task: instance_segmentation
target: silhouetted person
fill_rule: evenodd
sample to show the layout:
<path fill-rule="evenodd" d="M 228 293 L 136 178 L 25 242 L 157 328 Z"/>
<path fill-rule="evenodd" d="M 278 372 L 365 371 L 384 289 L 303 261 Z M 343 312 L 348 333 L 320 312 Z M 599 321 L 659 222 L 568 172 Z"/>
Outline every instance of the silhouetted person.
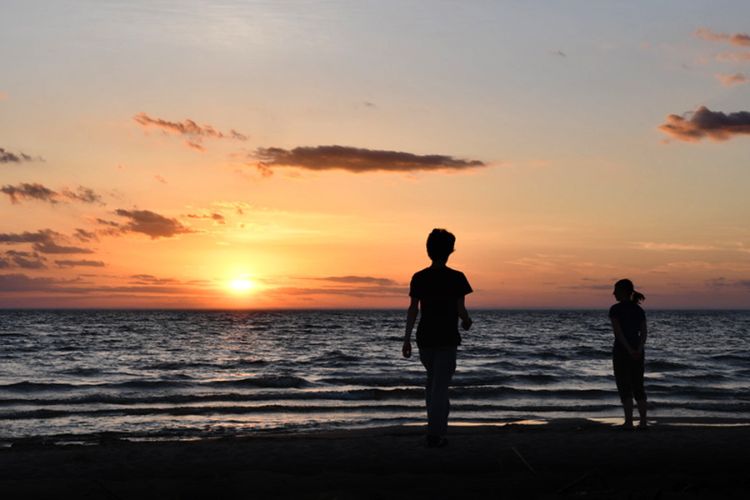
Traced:
<path fill-rule="evenodd" d="M 411 356 L 411 334 L 420 310 L 421 314 L 416 336 L 420 359 L 427 372 L 426 401 L 428 421 L 427 434 L 427 445 L 431 447 L 441 447 L 446 445 L 447 422 L 450 408 L 448 396 L 448 388 L 456 367 L 457 346 L 462 342 L 457 326 L 460 317 L 462 329 L 468 330 L 472 323 L 464 304 L 465 295 L 471 293 L 472 289 L 463 273 L 446 267 L 447 259 L 454 250 L 455 236 L 444 229 L 434 229 L 428 237 L 426 246 L 432 265 L 414 274 L 410 286 L 411 303 L 408 309 L 404 342 L 402 352 L 407 359 Z"/>
<path fill-rule="evenodd" d="M 633 398 L 636 401 L 640 416 L 639 428 L 643 429 L 647 428 L 647 400 L 644 388 L 644 349 L 647 336 L 647 327 L 645 314 L 639 303 L 646 299 L 644 295 L 636 291 L 632 282 L 626 278 L 618 281 L 615 285 L 613 294 L 618 302 L 610 308 L 609 313 L 615 338 L 613 349 L 613 366 L 618 392 L 623 405 L 625 416 L 624 428 L 633 429 Z"/>

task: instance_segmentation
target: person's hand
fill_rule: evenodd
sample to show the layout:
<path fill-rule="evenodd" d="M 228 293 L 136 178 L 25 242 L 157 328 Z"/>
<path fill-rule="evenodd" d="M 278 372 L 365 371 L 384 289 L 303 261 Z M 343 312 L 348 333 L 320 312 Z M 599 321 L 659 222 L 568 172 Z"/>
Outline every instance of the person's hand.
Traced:
<path fill-rule="evenodd" d="M 461 324 L 462 329 L 468 331 L 472 325 L 473 323 L 473 321 L 469 318 L 465 319 L 467 320 L 463 320 L 462 319 Z"/>
<path fill-rule="evenodd" d="M 405 359 L 406 358 L 410 358 L 412 353 L 412 349 L 411 342 L 407 340 L 406 342 L 405 340 L 402 349 L 402 353 Z"/>
<path fill-rule="evenodd" d="M 641 349 L 637 349 L 635 350 L 631 350 L 631 355 L 634 360 L 638 361 L 642 358 L 643 354 L 643 352 Z"/>

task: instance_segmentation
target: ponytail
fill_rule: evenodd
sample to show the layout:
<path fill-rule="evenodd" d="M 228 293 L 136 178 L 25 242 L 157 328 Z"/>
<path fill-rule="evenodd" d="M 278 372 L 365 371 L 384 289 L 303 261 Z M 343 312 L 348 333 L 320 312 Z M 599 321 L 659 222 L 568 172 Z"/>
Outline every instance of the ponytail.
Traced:
<path fill-rule="evenodd" d="M 629 296 L 632 303 L 637 304 L 645 300 L 645 295 L 635 290 L 632 281 L 628 279 L 622 279 L 615 283 L 615 290 L 616 294 L 619 291 Z"/>

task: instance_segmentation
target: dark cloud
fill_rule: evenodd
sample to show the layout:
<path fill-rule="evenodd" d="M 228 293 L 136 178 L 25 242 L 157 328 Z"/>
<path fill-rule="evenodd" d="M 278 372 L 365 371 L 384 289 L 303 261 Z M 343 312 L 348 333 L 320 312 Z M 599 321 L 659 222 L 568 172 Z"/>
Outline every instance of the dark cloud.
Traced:
<path fill-rule="evenodd" d="M 66 188 L 62 190 L 61 195 L 69 200 L 92 204 L 94 203 L 103 204 L 101 196 L 96 193 L 92 189 L 80 186 L 74 191 Z"/>
<path fill-rule="evenodd" d="M 137 274 L 130 277 L 133 281 L 130 282 L 133 283 L 143 285 L 163 285 L 179 283 L 177 279 L 171 278 L 159 278 L 153 275 L 147 274 Z"/>
<path fill-rule="evenodd" d="M 724 288 L 735 288 L 746 289 L 750 290 L 750 280 L 730 280 L 723 277 L 712 279 L 706 281 L 706 285 L 710 287 L 719 289 Z"/>
<path fill-rule="evenodd" d="M 0 192 L 9 196 L 12 203 L 17 204 L 24 200 L 28 200 L 32 199 L 47 202 L 54 204 L 58 202 L 58 193 L 38 183 L 22 183 L 15 186 L 11 185 L 5 185 L 0 188 Z"/>
<path fill-rule="evenodd" d="M 14 274 L 0 274 L 0 295 L 5 293 L 32 292 L 54 294 L 70 294 L 81 295 L 96 294 L 100 296 L 104 294 L 111 294 L 119 296 L 123 294 L 193 294 L 202 292 L 182 286 L 159 286 L 155 285 L 139 286 L 118 286 L 94 285 L 79 279 L 59 279 L 47 277 L 30 277 L 24 274 L 16 273 Z"/>
<path fill-rule="evenodd" d="M 81 260 L 55 260 L 55 262 L 58 266 L 62 268 L 77 267 L 103 267 L 105 266 L 104 262 L 100 261 L 87 260 L 83 259 Z"/>
<path fill-rule="evenodd" d="M 41 161 L 41 158 L 35 158 L 27 154 L 23 153 L 13 153 L 4 149 L 5 148 L 0 147 L 0 164 L 9 163 L 18 163 L 34 161 Z"/>
<path fill-rule="evenodd" d="M 39 230 L 35 232 L 11 233 L 0 233 L 0 243 L 12 244 L 17 243 L 40 243 L 53 240 L 53 239 L 60 234 L 49 229 Z"/>
<path fill-rule="evenodd" d="M 460 159 L 443 155 L 420 155 L 404 152 L 368 149 L 334 145 L 329 146 L 299 147 L 289 150 L 278 148 L 258 148 L 253 157 L 259 161 L 256 165 L 260 171 L 269 174 L 274 167 L 293 167 L 314 170 L 340 169 L 356 173 L 378 171 L 402 172 L 448 170 L 463 170 L 487 166 L 483 161 Z"/>
<path fill-rule="evenodd" d="M 306 279 L 324 281 L 335 283 L 356 284 L 387 286 L 399 285 L 396 281 L 390 279 L 365 276 L 353 276 L 340 276 L 320 277 L 308 278 Z"/>
<path fill-rule="evenodd" d="M 48 241 L 44 242 L 36 243 L 33 246 L 34 250 L 41 253 L 48 254 L 89 254 L 94 252 L 90 249 L 81 247 L 61 245 L 53 241 Z"/>
<path fill-rule="evenodd" d="M 0 259 L 0 268 L 13 268 L 13 267 L 25 269 L 39 269 L 46 268 L 45 258 L 37 253 L 35 252 L 18 251 L 14 250 L 7 250 Z"/>
<path fill-rule="evenodd" d="M 83 242 L 95 241 L 98 240 L 97 234 L 94 232 L 79 228 L 76 228 L 73 237 Z"/>
<path fill-rule="evenodd" d="M 701 28 L 695 31 L 695 36 L 704 40 L 729 43 L 729 44 L 737 46 L 750 46 L 750 35 L 743 33 L 736 33 L 732 34 L 718 33 L 712 31 L 706 28 Z"/>
<path fill-rule="evenodd" d="M 80 186 L 75 191 L 65 188 L 60 192 L 55 191 L 39 183 L 21 183 L 17 185 L 5 185 L 0 188 L 0 192 L 9 196 L 13 204 L 18 204 L 26 200 L 36 200 L 56 204 L 62 199 L 87 203 L 98 203 L 103 204 L 101 200 L 101 196 L 95 193 L 92 189 Z"/>
<path fill-rule="evenodd" d="M 222 132 L 210 125 L 198 125 L 195 121 L 188 119 L 181 122 L 175 122 L 166 120 L 159 118 L 153 118 L 142 112 L 137 114 L 133 118 L 137 123 L 143 127 L 154 127 L 165 132 L 186 137 L 185 144 L 191 148 L 200 151 L 206 151 L 201 143 L 203 139 L 207 138 L 212 139 L 225 139 L 243 141 L 248 140 L 247 136 L 233 129 L 228 132 Z"/>
<path fill-rule="evenodd" d="M 45 254 L 61 254 L 84 253 L 94 253 L 89 249 L 80 247 L 60 245 L 57 240 L 64 238 L 61 234 L 49 229 L 34 232 L 12 233 L 0 233 L 0 243 L 13 244 L 31 243 L 33 249 L 37 252 Z"/>
<path fill-rule="evenodd" d="M 658 127 L 661 131 L 678 140 L 689 142 L 697 142 L 707 137 L 717 141 L 727 140 L 736 135 L 743 135 L 750 134 L 750 112 L 744 111 L 732 113 L 714 112 L 702 105 L 696 111 L 687 113 L 683 116 L 672 114 L 667 116 L 666 122 Z"/>
<path fill-rule="evenodd" d="M 209 219 L 214 221 L 220 224 L 225 224 L 225 217 L 221 214 L 217 212 L 213 212 L 208 214 L 187 214 L 187 218 L 202 219 Z"/>
<path fill-rule="evenodd" d="M 184 226 L 177 220 L 172 218 L 168 218 L 148 210 L 134 210 L 116 209 L 115 214 L 121 217 L 128 219 L 128 223 L 119 224 L 101 220 L 102 222 L 111 226 L 119 228 L 119 232 L 135 232 L 145 234 L 149 236 L 153 239 L 171 237 L 181 234 L 193 232 L 190 229 Z"/>
<path fill-rule="evenodd" d="M 341 296 L 361 298 L 396 297 L 404 297 L 408 295 L 408 287 L 400 286 L 367 286 L 363 287 L 342 287 L 320 288 L 286 287 L 282 287 L 267 291 L 268 294 L 282 297 L 295 296 L 318 296 L 322 295 Z"/>

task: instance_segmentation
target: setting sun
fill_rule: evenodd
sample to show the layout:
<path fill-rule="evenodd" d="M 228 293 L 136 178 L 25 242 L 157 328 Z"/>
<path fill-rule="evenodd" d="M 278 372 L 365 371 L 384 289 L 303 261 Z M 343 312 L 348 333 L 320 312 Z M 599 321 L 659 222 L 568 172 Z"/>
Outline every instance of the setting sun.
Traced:
<path fill-rule="evenodd" d="M 228 285 L 230 290 L 235 293 L 247 293 L 251 291 L 256 287 L 255 283 L 251 280 L 247 278 L 238 278 L 230 281 Z"/>

